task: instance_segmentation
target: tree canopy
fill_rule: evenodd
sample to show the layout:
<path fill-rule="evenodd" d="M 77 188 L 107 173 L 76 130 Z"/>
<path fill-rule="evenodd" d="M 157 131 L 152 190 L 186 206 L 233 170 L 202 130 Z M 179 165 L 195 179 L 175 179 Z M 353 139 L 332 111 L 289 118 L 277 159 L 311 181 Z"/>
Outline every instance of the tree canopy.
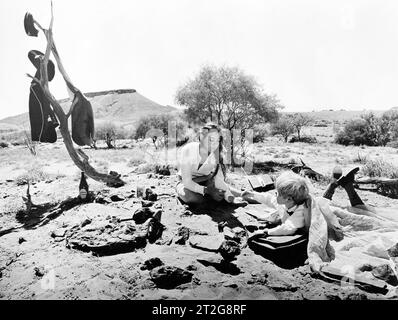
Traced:
<path fill-rule="evenodd" d="M 246 74 L 240 69 L 236 67 L 225 67 L 205 66 L 200 71 L 193 79 L 189 80 L 177 90 L 176 97 L 176 102 L 181 105 L 187 107 L 185 111 L 188 120 L 193 123 L 202 123 L 210 121 L 215 122 L 228 130 L 237 129 L 242 130 L 252 128 L 254 125 L 277 120 L 278 116 L 278 110 L 282 108 L 276 96 L 264 93 L 261 87 L 252 76 Z"/>

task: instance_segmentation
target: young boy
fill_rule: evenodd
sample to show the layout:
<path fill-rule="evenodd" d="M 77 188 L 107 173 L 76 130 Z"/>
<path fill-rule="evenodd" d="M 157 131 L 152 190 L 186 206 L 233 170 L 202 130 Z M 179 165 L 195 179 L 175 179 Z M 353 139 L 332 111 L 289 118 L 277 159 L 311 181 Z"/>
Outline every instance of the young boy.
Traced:
<path fill-rule="evenodd" d="M 305 178 L 292 172 L 284 172 L 276 179 L 276 187 L 277 195 L 273 192 L 261 193 L 249 191 L 242 192 L 243 199 L 253 203 L 253 201 L 264 204 L 276 210 L 270 215 L 266 224 L 267 228 L 256 232 L 253 234 L 264 234 L 272 236 L 291 235 L 296 234 L 305 228 L 305 213 L 308 217 L 308 208 L 304 204 L 309 198 L 309 188 Z"/>

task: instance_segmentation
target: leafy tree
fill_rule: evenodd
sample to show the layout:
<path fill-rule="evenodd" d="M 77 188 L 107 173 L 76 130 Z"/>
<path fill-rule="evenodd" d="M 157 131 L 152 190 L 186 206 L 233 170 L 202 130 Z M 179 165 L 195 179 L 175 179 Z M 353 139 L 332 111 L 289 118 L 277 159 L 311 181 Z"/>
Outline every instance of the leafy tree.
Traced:
<path fill-rule="evenodd" d="M 156 148 L 157 148 L 157 143 L 162 139 L 166 146 L 168 143 L 168 135 L 169 123 L 173 121 L 176 122 L 177 140 L 185 133 L 186 126 L 183 120 L 179 117 L 173 114 L 162 114 L 158 115 L 153 115 L 145 117 L 140 119 L 135 133 L 135 139 L 144 138 L 151 138 Z"/>
<path fill-rule="evenodd" d="M 95 143 L 97 139 L 104 140 L 107 145 L 108 148 L 111 149 L 116 148 L 116 139 L 120 139 L 124 138 L 124 132 L 122 129 L 112 122 L 107 122 L 100 124 L 97 126 L 95 134 L 96 136 Z"/>
<path fill-rule="evenodd" d="M 305 114 L 300 113 L 296 113 L 291 116 L 291 121 L 294 128 L 297 133 L 297 137 L 299 142 L 301 139 L 301 131 L 303 127 L 310 125 L 313 121 L 313 119 L 309 116 Z"/>
<path fill-rule="evenodd" d="M 271 134 L 274 135 L 278 135 L 282 136 L 285 142 L 289 142 L 288 141 L 289 136 L 293 134 L 295 130 L 295 128 L 292 122 L 292 120 L 291 116 L 283 115 L 285 116 L 280 117 L 280 118 L 277 122 L 272 124 L 271 127 Z"/>
<path fill-rule="evenodd" d="M 240 130 L 243 138 L 245 129 L 251 129 L 256 125 L 277 120 L 278 116 L 278 110 L 282 108 L 275 95 L 267 95 L 253 77 L 245 73 L 237 67 L 226 67 L 204 66 L 193 79 L 189 80 L 177 90 L 176 97 L 176 102 L 181 105 L 187 107 L 185 113 L 189 122 L 194 123 L 204 123 L 209 121 L 214 122 L 226 129 L 232 134 L 232 130 Z"/>

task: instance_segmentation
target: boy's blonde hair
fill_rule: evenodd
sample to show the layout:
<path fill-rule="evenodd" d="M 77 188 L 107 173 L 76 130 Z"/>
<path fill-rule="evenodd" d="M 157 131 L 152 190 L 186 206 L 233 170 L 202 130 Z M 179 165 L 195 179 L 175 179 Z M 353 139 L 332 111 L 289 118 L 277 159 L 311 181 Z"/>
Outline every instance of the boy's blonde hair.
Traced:
<path fill-rule="evenodd" d="M 300 204 L 309 198 L 309 187 L 306 179 L 303 177 L 290 171 L 286 171 L 281 174 L 276 180 L 276 188 L 280 195 L 284 197 L 284 198 L 291 197 L 296 204 Z"/>

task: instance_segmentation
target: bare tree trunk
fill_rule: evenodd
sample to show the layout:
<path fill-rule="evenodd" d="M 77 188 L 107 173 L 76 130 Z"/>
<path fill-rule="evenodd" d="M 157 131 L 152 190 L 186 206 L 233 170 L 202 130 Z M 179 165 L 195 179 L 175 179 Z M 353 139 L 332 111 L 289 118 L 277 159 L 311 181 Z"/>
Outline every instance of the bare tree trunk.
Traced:
<path fill-rule="evenodd" d="M 47 46 L 45 56 L 43 61 L 41 61 L 40 69 L 41 73 L 41 80 L 36 79 L 31 76 L 41 87 L 46 97 L 50 102 L 59 121 L 60 125 L 60 131 L 64 141 L 67 150 L 71 158 L 75 164 L 80 170 L 85 172 L 89 177 L 97 181 L 103 182 L 110 186 L 117 187 L 121 186 L 125 184 L 120 178 L 120 174 L 106 174 L 97 172 L 89 163 L 89 158 L 81 149 L 75 150 L 68 127 L 68 118 L 70 115 L 72 110 L 69 111 L 68 115 L 65 114 L 60 104 L 51 93 L 49 89 L 48 82 L 47 66 L 50 54 L 51 50 L 52 51 L 57 62 L 58 68 L 64 79 L 69 89 L 75 94 L 78 90 L 71 82 L 69 77 L 66 73 L 54 44 L 53 40 L 52 31 L 54 17 L 52 12 L 52 16 L 50 26 L 48 30 L 43 29 L 38 23 L 36 23 L 46 36 L 47 40 Z"/>

